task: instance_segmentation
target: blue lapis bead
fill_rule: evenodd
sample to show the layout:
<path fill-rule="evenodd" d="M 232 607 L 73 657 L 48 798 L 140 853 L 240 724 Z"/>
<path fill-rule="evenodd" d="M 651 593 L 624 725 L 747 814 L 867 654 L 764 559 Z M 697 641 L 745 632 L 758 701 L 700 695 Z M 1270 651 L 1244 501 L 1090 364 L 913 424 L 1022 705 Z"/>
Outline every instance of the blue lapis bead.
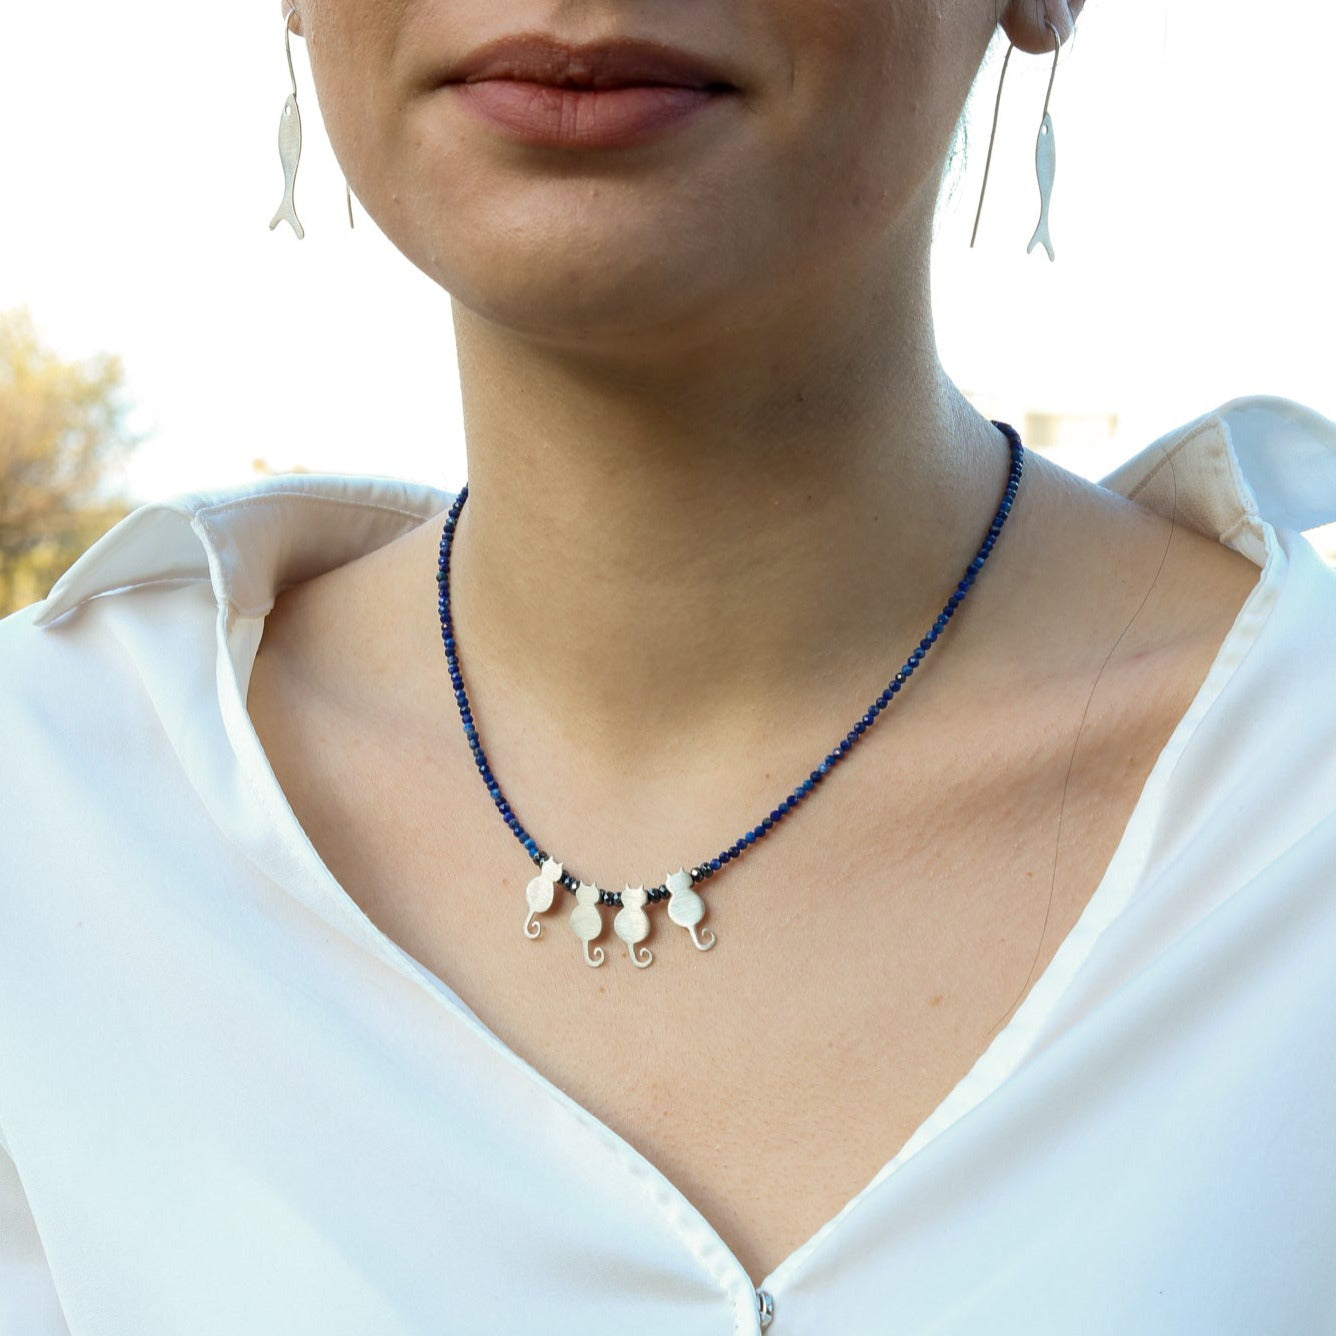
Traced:
<path fill-rule="evenodd" d="M 771 817 L 764 817 L 761 823 L 761 830 L 766 831 L 772 829 L 775 822 Z"/>

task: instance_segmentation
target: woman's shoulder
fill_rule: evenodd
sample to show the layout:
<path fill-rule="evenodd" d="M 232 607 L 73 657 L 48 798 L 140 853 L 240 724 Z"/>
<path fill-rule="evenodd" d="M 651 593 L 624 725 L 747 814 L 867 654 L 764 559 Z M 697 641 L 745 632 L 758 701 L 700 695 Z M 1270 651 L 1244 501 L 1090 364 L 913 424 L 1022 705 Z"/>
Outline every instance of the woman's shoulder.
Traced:
<path fill-rule="evenodd" d="M 372 551 L 449 503 L 447 494 L 421 484 L 353 475 L 288 475 L 257 480 L 244 486 L 185 494 L 140 506 L 82 553 L 42 601 L 0 620 L 0 755 L 8 759 L 0 771 L 0 797 L 11 816 L 36 792 L 33 776 L 56 776 L 62 756 L 72 765 L 89 765 L 95 756 L 114 757 L 147 731 L 176 734 L 192 712 L 216 700 L 216 664 L 249 620 L 262 619 L 280 588 Z"/>

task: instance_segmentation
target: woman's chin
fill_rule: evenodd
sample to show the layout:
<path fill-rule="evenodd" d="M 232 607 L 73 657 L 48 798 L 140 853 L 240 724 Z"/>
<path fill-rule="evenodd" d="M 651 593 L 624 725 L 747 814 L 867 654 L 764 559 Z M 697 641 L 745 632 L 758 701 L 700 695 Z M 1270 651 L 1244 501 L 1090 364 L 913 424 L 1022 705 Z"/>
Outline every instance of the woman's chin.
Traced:
<path fill-rule="evenodd" d="M 638 348 L 660 351 L 687 338 L 707 338 L 710 322 L 718 323 L 722 311 L 737 308 L 738 270 L 718 263 L 693 262 L 581 240 L 567 249 L 545 246 L 526 255 L 509 248 L 485 257 L 452 255 L 447 263 L 425 271 L 469 314 L 534 340 L 578 348 L 624 354 Z"/>

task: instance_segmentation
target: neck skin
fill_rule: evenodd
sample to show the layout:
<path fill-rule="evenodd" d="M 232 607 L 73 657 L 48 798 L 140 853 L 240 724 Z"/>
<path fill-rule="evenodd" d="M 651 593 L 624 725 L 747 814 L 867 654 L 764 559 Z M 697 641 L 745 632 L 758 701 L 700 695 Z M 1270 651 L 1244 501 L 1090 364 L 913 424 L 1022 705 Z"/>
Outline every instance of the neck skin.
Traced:
<path fill-rule="evenodd" d="M 452 560 L 453 607 L 466 683 L 497 713 L 525 705 L 611 764 L 698 746 L 745 748 L 781 719 L 832 694 L 841 732 L 893 675 L 930 626 L 982 539 L 1002 495 L 1010 460 L 1005 439 L 964 401 L 938 364 L 931 328 L 926 262 L 883 266 L 880 289 L 863 274 L 823 275 L 821 292 L 671 359 L 657 348 L 634 365 L 542 347 L 456 306 L 456 326 L 467 431 L 469 494 L 457 528 Z"/>

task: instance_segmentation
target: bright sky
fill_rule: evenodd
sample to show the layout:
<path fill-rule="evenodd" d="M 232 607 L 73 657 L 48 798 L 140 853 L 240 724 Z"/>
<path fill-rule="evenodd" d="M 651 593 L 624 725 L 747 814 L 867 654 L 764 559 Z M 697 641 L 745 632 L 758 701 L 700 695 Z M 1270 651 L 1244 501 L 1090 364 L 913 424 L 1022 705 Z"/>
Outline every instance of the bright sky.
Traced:
<path fill-rule="evenodd" d="M 359 208 L 355 232 L 348 229 L 341 180 L 319 118 L 302 42 L 293 40 L 306 133 L 298 199 L 308 238 L 266 227 L 283 190 L 275 136 L 287 85 L 279 3 L 65 0 L 58 5 L 8 3 L 0 29 L 0 307 L 28 304 L 43 336 L 71 358 L 107 349 L 123 356 L 140 427 L 153 433 L 130 468 L 128 483 L 140 499 L 247 479 L 257 457 L 274 467 L 390 473 L 456 487 L 465 473 L 448 298 L 392 248 Z M 1289 395 L 1336 418 L 1336 263 L 1332 243 L 1336 113 L 1329 88 L 1336 10 L 1330 0 L 1259 6 L 1252 0 L 1091 0 L 1073 43 L 1063 54 L 1052 105 L 1059 159 L 1052 225 L 1058 261 L 1023 253 L 1038 214 L 1032 152 L 1049 68 L 1043 58 L 1013 58 L 978 250 L 968 250 L 1003 44 L 982 80 L 972 109 L 969 161 L 942 222 L 934 260 L 939 340 L 946 367 L 990 416 L 1020 418 L 1026 410 L 1117 412 L 1121 430 L 1112 446 L 1062 454 L 1065 465 L 1096 478 L 1165 431 L 1239 394 Z"/>

